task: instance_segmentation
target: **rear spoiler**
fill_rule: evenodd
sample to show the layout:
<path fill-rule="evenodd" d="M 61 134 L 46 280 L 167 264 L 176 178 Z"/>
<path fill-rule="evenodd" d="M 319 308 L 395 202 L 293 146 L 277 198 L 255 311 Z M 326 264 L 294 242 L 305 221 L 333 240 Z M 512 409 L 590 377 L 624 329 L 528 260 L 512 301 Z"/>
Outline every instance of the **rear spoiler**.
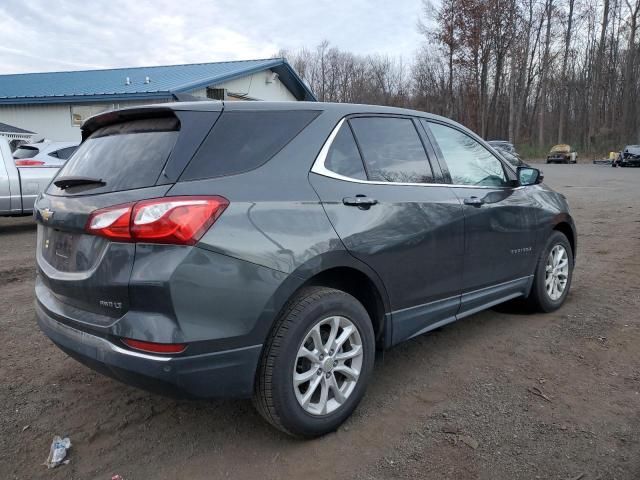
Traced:
<path fill-rule="evenodd" d="M 192 101 L 185 97 L 184 101 L 140 106 L 120 109 L 98 114 L 87 119 L 81 126 L 82 136 L 82 142 L 98 129 L 108 125 L 125 121 L 152 118 L 178 116 L 176 112 L 188 110 L 209 111 L 222 111 L 224 107 L 224 102 L 220 101 L 204 101 L 200 100 Z"/>
<path fill-rule="evenodd" d="M 174 147 L 156 184 L 166 184 L 176 182 L 198 148 L 219 117 L 224 108 L 224 101 L 197 101 L 195 102 L 180 102 L 134 107 L 111 111 L 96 115 L 86 120 L 82 126 L 82 138 L 83 142 L 94 132 L 102 127 L 133 120 L 156 119 L 166 117 L 175 119 L 179 122 L 181 132 Z"/>

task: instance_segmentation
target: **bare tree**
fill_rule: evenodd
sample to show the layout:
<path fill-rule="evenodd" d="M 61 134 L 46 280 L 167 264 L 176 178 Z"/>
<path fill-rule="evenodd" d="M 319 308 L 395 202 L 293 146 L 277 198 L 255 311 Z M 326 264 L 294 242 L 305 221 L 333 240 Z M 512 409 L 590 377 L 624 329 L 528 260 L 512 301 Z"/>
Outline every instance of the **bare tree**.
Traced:
<path fill-rule="evenodd" d="M 640 131 L 636 132 L 632 120 L 632 115 L 637 114 L 636 102 L 631 101 L 633 98 L 637 98 L 638 90 L 638 79 L 636 66 L 638 54 L 638 47 L 636 43 L 636 39 L 638 26 L 638 18 L 640 11 L 640 0 L 636 0 L 633 4 L 628 0 L 625 1 L 629 14 L 627 21 L 629 30 L 622 88 L 622 127 L 625 134 L 632 138 L 635 132 L 635 141 L 640 143 Z"/>
<path fill-rule="evenodd" d="M 561 87 L 560 98 L 557 142 L 560 143 L 564 141 L 564 130 L 566 113 L 569 100 L 569 83 L 568 85 L 569 76 L 567 71 L 571 45 L 573 18 L 574 12 L 575 0 L 568 0 L 568 13 L 567 26 L 564 41 L 565 41 L 563 58 L 561 70 Z"/>
<path fill-rule="evenodd" d="M 415 56 L 409 59 L 384 55 L 358 55 L 336 48 L 326 41 L 316 47 L 278 53 L 287 58 L 320 100 L 406 106 L 444 115 L 459 121 L 487 138 L 507 138 L 533 153 L 542 154 L 551 141 L 574 144 L 578 148 L 597 152 L 620 148 L 626 143 L 640 143 L 640 49 L 639 40 L 640 0 L 441 0 L 433 5 L 425 0 L 417 26 L 425 42 L 417 46 Z"/>

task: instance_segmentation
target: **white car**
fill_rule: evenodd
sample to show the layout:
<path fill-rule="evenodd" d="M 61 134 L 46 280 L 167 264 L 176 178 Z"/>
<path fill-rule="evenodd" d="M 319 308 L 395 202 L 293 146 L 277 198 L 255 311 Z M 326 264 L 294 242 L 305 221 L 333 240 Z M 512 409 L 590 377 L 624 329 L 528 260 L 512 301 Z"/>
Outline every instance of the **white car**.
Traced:
<path fill-rule="evenodd" d="M 17 166 L 45 166 L 60 167 L 68 160 L 78 147 L 79 143 L 75 142 L 50 142 L 46 141 L 44 142 L 20 145 L 12 154 Z"/>

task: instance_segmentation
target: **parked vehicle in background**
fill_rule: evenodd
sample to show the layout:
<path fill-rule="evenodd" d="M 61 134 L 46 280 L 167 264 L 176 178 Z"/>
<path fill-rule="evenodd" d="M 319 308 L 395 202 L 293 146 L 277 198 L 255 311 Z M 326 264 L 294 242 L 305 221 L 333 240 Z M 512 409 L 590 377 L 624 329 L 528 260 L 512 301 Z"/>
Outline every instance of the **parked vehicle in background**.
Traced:
<path fill-rule="evenodd" d="M 617 165 L 621 167 L 640 167 L 640 145 L 627 145 L 620 154 L 617 161 Z"/>
<path fill-rule="evenodd" d="M 13 153 L 13 157 L 16 161 L 16 165 L 21 166 L 54 166 L 61 167 L 72 155 L 78 147 L 78 142 L 52 142 L 46 141 L 44 142 L 27 144 L 23 144 L 17 147 Z"/>
<path fill-rule="evenodd" d="M 0 215 L 5 216 L 31 215 L 36 197 L 44 190 L 58 171 L 60 166 L 48 166 L 40 164 L 30 165 L 16 165 L 17 160 L 13 158 L 8 141 L 4 137 L 0 137 Z"/>
<path fill-rule="evenodd" d="M 28 143 L 28 141 L 23 139 L 13 139 L 9 140 L 9 145 L 12 153 L 20 146 Z"/>
<path fill-rule="evenodd" d="M 335 430 L 356 408 L 371 378 L 376 347 L 383 349 L 505 301 L 523 296 L 533 309 L 548 312 L 561 307 L 570 289 L 576 243 L 575 228 L 564 197 L 542 184 L 542 173 L 534 168 L 512 168 L 476 135 L 453 121 L 420 112 L 379 106 L 294 102 L 219 102 L 165 104 L 120 110 L 94 116 L 83 125 L 83 143 L 38 200 L 35 217 L 38 222 L 36 312 L 40 328 L 67 353 L 87 365 L 123 381 L 153 390 L 176 391 L 202 397 L 253 397 L 258 411 L 274 426 L 294 436 L 313 437 Z"/>
<path fill-rule="evenodd" d="M 552 147 L 546 159 L 546 164 L 555 163 L 563 163 L 567 164 L 571 163 L 573 164 L 577 163 L 577 152 L 571 150 L 570 145 L 564 144 L 559 144 Z"/>

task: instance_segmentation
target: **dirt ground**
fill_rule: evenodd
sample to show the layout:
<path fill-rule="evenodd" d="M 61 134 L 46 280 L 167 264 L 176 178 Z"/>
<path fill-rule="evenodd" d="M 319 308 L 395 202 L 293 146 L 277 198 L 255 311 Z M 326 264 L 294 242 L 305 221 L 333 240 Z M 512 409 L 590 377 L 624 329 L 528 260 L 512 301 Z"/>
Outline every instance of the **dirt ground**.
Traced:
<path fill-rule="evenodd" d="M 579 231 L 579 250 L 572 291 L 564 307 L 551 315 L 525 315 L 503 308 L 478 314 L 388 351 L 377 362 L 373 384 L 353 417 L 337 432 L 313 441 L 297 441 L 275 431 L 258 416 L 249 401 L 179 401 L 145 393 L 95 373 L 64 355 L 39 332 L 34 319 L 33 294 L 35 227 L 30 219 L 0 219 L 0 479 L 109 479 L 117 473 L 125 479 L 267 478 L 360 479 L 416 478 L 439 479 L 639 479 L 640 471 L 640 170 L 588 165 L 544 165 L 547 183 L 568 196 Z M 54 434 L 71 436 L 70 464 L 49 471 L 42 465 Z"/>

